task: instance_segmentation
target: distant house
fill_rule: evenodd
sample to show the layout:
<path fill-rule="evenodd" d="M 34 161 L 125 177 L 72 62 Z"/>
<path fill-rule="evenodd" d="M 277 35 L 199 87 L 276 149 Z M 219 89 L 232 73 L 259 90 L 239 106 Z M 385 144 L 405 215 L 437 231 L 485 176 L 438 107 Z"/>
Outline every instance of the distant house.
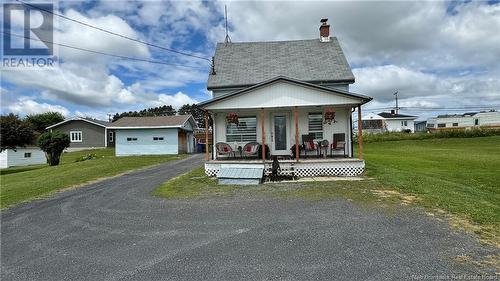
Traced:
<path fill-rule="evenodd" d="M 453 114 L 439 115 L 433 118 L 429 118 L 427 121 L 427 129 L 432 130 L 463 129 L 468 129 L 478 127 L 500 128 L 500 112 L 496 111 L 491 111 L 487 112 L 470 112 L 462 114 Z"/>
<path fill-rule="evenodd" d="M 101 148 L 114 147 L 114 132 L 107 128 L 111 123 L 109 122 L 95 119 L 78 117 L 73 117 L 56 124 L 47 127 L 48 130 L 53 131 L 60 131 L 69 135 L 71 143 L 68 150 L 75 150 Z"/>
<path fill-rule="evenodd" d="M 136 117 L 123 117 L 112 123 L 108 128 L 115 131 L 115 150 L 116 156 L 145 155 L 158 155 L 169 154 L 190 153 L 194 152 L 194 136 L 193 132 L 197 127 L 195 120 L 191 115 L 179 115 L 175 116 Z"/>
<path fill-rule="evenodd" d="M 427 130 L 426 126 L 427 122 L 428 121 L 415 121 L 414 124 L 415 128 L 414 129 L 415 132 L 426 132 Z"/>
<path fill-rule="evenodd" d="M 405 132 L 403 131 L 411 132 L 415 132 L 414 124 L 414 120 L 418 118 L 417 116 L 414 116 L 396 113 L 393 109 L 391 112 L 382 112 L 377 114 L 371 113 L 362 118 L 362 122 L 363 130 L 370 133 L 393 132 Z"/>
<path fill-rule="evenodd" d="M 44 152 L 37 147 L 32 147 L 16 148 L 15 150 L 11 149 L 4 150 L 0 154 L 0 168 L 6 168 L 16 166 L 23 166 L 41 164 L 45 164 L 47 161 Z"/>

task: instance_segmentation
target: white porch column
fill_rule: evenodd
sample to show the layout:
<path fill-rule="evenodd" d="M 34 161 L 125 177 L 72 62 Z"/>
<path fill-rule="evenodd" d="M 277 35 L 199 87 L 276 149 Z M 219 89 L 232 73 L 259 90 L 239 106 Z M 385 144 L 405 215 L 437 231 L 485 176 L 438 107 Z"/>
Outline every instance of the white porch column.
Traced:
<path fill-rule="evenodd" d="M 262 159 L 264 163 L 266 159 L 265 155 L 266 156 L 265 136 L 265 113 L 263 108 L 262 107 L 260 114 L 261 120 L 261 124 L 262 150 Z"/>
<path fill-rule="evenodd" d="M 359 159 L 363 159 L 363 143 L 362 124 L 362 118 L 361 109 L 361 105 L 359 105 L 358 108 L 358 148 L 358 157 Z"/>

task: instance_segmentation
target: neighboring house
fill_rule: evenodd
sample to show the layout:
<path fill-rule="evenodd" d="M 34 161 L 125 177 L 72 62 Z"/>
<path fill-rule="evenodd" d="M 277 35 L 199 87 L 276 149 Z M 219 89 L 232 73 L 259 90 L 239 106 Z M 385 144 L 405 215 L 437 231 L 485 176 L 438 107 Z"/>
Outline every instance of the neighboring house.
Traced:
<path fill-rule="evenodd" d="M 329 26 L 324 19 L 320 28 L 320 38 L 309 40 L 279 41 L 274 42 L 218 43 L 215 51 L 213 67 L 209 75 L 207 89 L 213 92 L 213 98 L 198 104 L 213 121 L 213 137 L 215 145 L 205 165 L 206 175 L 215 176 L 223 169 L 255 168 L 263 170 L 266 174 L 270 172 L 270 161 L 250 164 L 247 159 L 239 159 L 240 155 L 254 152 L 253 148 L 245 145 L 255 143 L 263 147 L 267 145 L 272 156 L 280 156 L 281 174 L 292 173 L 296 176 L 321 175 L 357 175 L 364 171 L 364 160 L 353 158 L 352 120 L 351 116 L 352 110 L 371 100 L 368 96 L 349 92 L 349 85 L 356 81 L 337 39 L 329 36 Z M 320 154 L 324 156 L 336 155 L 342 158 L 315 159 L 311 158 L 304 159 L 304 153 L 295 159 L 291 160 L 292 148 L 296 144 L 301 147 L 308 148 L 310 157 Z M 326 140 L 329 144 L 322 150 L 317 149 L 318 141 Z M 234 151 L 218 151 L 217 143 L 221 149 Z M 331 117 L 335 117 L 332 122 L 328 122 Z M 236 117 L 238 122 L 230 121 Z M 336 146 L 331 150 L 333 142 Z"/>
<path fill-rule="evenodd" d="M 116 156 L 143 155 L 158 155 L 169 154 L 190 153 L 194 152 L 194 136 L 193 132 L 197 127 L 194 118 L 190 115 L 179 115 L 175 116 L 136 117 L 123 117 L 112 123 L 108 128 L 115 131 L 115 150 Z"/>
<path fill-rule="evenodd" d="M 439 115 L 434 118 L 429 118 L 427 121 L 427 128 L 431 131 L 436 130 L 459 129 L 468 129 L 477 127 L 496 128 L 500 128 L 500 112 L 496 111 L 491 111 L 487 112 L 472 112 L 461 114 L 453 114 Z"/>
<path fill-rule="evenodd" d="M 89 118 L 73 117 L 56 124 L 47 127 L 48 130 L 53 131 L 60 131 L 69 135 L 71 143 L 68 149 L 69 151 L 75 150 L 101 148 L 114 147 L 115 142 L 114 137 L 114 132 L 106 128 L 112 123 L 104 121 Z"/>
<path fill-rule="evenodd" d="M 415 121 L 414 124 L 415 127 L 414 131 L 417 132 L 425 132 L 427 131 L 426 124 L 427 126 L 427 121 Z"/>
<path fill-rule="evenodd" d="M 414 124 L 414 120 L 418 118 L 417 116 L 414 116 L 396 113 L 393 109 L 391 112 L 382 112 L 377 114 L 371 113 L 366 116 L 362 119 L 363 129 L 367 132 L 373 133 L 388 132 L 414 132 L 415 129 Z"/>
<path fill-rule="evenodd" d="M 44 152 L 40 148 L 27 146 L 23 148 L 21 147 L 14 150 L 12 149 L 3 150 L 0 154 L 0 168 L 6 168 L 16 166 L 23 166 L 39 164 L 43 164 L 47 163 L 46 157 Z"/>

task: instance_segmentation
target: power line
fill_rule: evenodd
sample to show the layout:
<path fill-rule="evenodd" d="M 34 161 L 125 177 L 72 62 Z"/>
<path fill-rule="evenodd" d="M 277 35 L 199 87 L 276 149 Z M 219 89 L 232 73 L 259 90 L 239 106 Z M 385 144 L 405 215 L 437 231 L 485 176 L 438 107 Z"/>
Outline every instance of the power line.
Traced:
<path fill-rule="evenodd" d="M 500 105 L 487 105 L 485 106 L 473 106 L 453 107 L 422 107 L 424 106 L 418 107 L 419 106 L 413 107 L 399 107 L 400 109 L 415 110 L 457 110 L 478 109 L 484 109 L 499 108 L 500 106 Z M 369 110 L 376 110 L 393 109 L 393 107 L 388 106 L 388 107 L 368 108 L 366 109 Z"/>
<path fill-rule="evenodd" d="M 22 4 L 36 9 L 65 19 L 97 30 L 113 35 L 129 40 L 149 46 L 157 48 L 182 55 L 205 60 L 210 62 L 211 60 L 207 58 L 176 50 L 164 47 L 151 43 L 137 39 L 111 31 L 89 24 L 69 17 L 63 15 L 34 5 L 24 2 L 20 0 L 15 0 Z"/>
<path fill-rule="evenodd" d="M 8 35 L 31 40 L 36 41 L 42 42 L 59 46 L 67 48 L 74 49 L 91 53 L 103 55 L 113 57 L 119 58 L 150 63 L 166 65 L 180 67 L 192 68 L 197 69 L 202 69 L 202 68 L 194 66 L 192 66 L 177 64 L 168 63 L 160 61 L 144 59 L 131 57 L 120 55 L 113 54 L 97 51 L 73 46 L 60 43 L 57 43 L 45 40 L 38 39 L 26 36 L 15 34 L 10 33 L 2 31 L 3 34 L 7 34 Z"/>

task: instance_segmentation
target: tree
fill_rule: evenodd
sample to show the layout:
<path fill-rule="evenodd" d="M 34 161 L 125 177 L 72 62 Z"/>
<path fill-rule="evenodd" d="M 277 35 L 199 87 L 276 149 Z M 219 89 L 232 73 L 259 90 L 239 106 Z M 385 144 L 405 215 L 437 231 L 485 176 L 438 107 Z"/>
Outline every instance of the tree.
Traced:
<path fill-rule="evenodd" d="M 180 108 L 178 112 L 180 115 L 184 115 L 191 114 L 195 120 L 199 128 L 204 128 L 205 126 L 205 114 L 203 110 L 201 109 L 195 104 L 189 105 L 191 104 L 185 104 Z"/>
<path fill-rule="evenodd" d="M 40 133 L 43 133 L 47 127 L 60 122 L 64 121 L 64 118 L 62 114 L 58 112 L 47 112 L 45 113 L 28 115 L 26 118 L 26 121 L 32 124 L 34 130 Z"/>
<path fill-rule="evenodd" d="M 113 116 L 113 121 L 115 121 L 123 117 L 135 117 L 156 116 L 172 116 L 176 114 L 176 110 L 170 105 L 164 105 L 159 107 L 151 108 L 144 109 L 140 111 L 131 111 L 127 112 L 117 113 Z"/>
<path fill-rule="evenodd" d="M 38 146 L 45 152 L 48 162 L 50 166 L 54 166 L 59 165 L 61 155 L 65 148 L 69 147 L 70 143 L 70 139 L 68 135 L 64 133 L 57 131 L 52 132 L 46 132 L 40 135 L 38 139 Z"/>
<path fill-rule="evenodd" d="M 11 114 L 4 116 L 0 116 L 0 124 L 1 146 L 0 151 L 8 149 L 16 149 L 16 147 L 25 147 L 26 145 L 33 144 L 34 138 L 34 133 L 31 124 L 19 118 L 19 116 L 15 115 L 11 113 Z"/>

